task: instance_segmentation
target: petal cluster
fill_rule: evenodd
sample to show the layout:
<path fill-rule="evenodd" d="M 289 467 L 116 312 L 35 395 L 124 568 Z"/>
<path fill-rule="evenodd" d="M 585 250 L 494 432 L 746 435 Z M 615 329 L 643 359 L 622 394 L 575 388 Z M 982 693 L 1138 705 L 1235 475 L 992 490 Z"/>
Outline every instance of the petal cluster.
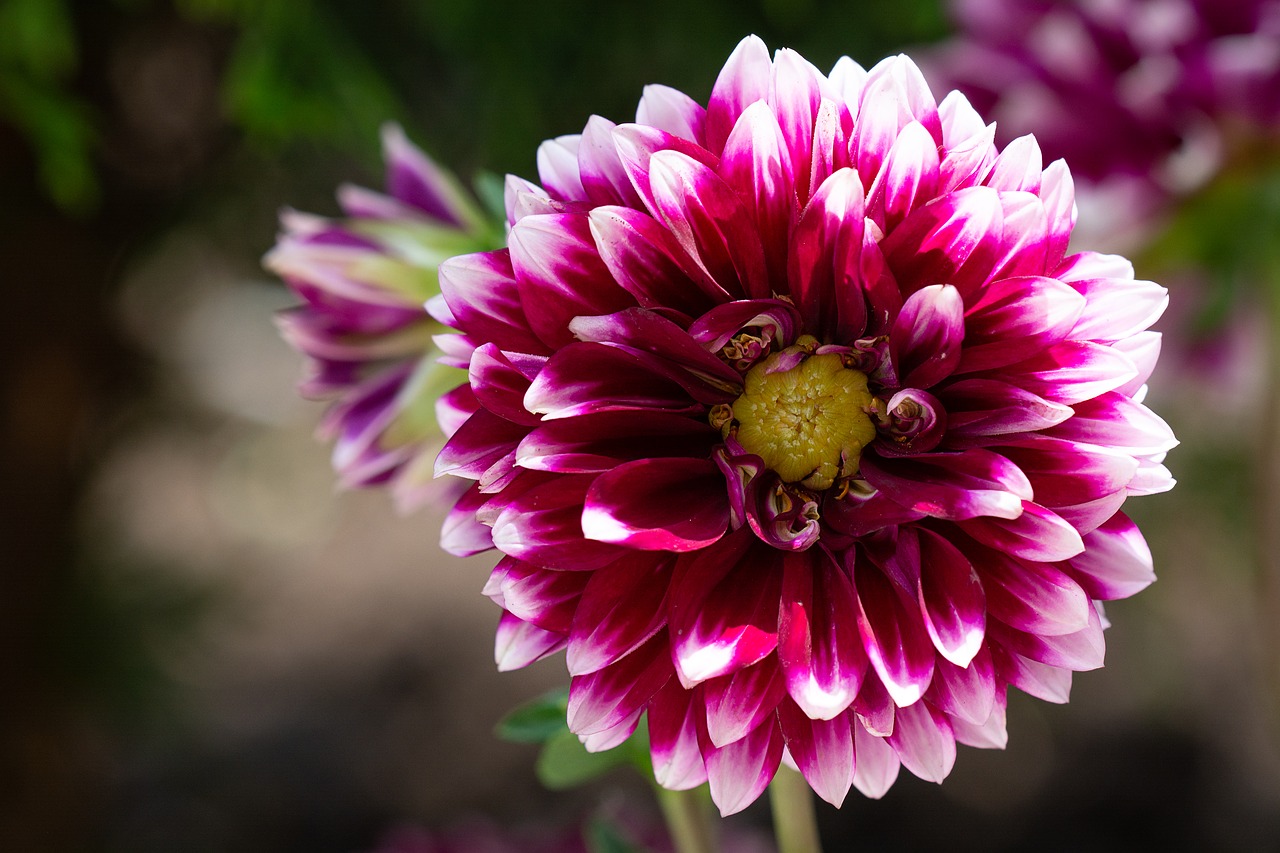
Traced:
<path fill-rule="evenodd" d="M 902 768 L 939 782 L 951 771 L 957 744 L 1003 747 L 1008 685 L 1053 702 L 1066 701 L 1072 673 L 1102 665 L 1104 620 L 1097 602 L 1131 595 L 1154 580 L 1149 549 L 1121 507 L 1127 497 L 1172 487 L 1162 457 L 1177 441 L 1140 399 L 1160 346 L 1150 326 L 1167 297 L 1118 256 L 1065 253 L 1075 219 L 1071 174 L 1060 160 L 1047 166 L 1030 136 L 997 149 L 992 127 L 955 91 L 938 103 L 912 60 L 894 56 L 866 71 L 845 57 L 825 75 L 789 49 L 772 55 L 752 36 L 730 55 L 705 106 L 665 86 L 647 86 L 633 124 L 592 117 L 581 134 L 547 141 L 538 151 L 539 182 L 508 179 L 509 248 L 445 261 L 433 313 L 460 332 L 446 350 L 470 379 L 440 400 L 448 438 L 435 469 L 473 482 L 447 518 L 442 541 L 455 554 L 502 553 L 485 592 L 504 609 L 496 640 L 499 667 L 510 670 L 562 649 L 572 678 L 567 722 L 591 750 L 610 749 L 646 721 L 657 781 L 677 790 L 707 782 L 722 813 L 739 811 L 758 797 L 783 760 L 797 767 L 820 796 L 838 805 L 851 787 L 880 797 Z M 810 477 L 767 462 L 735 417 L 750 406 L 792 406 L 795 429 L 807 429 L 803 393 L 815 411 L 858 419 L 866 428 L 813 431 L 814 443 L 836 434 Z M 829 394 L 823 378 L 808 391 L 760 392 L 786 383 L 748 381 L 752 373 L 832 376 L 859 396 Z"/>
<path fill-rule="evenodd" d="M 1050 156 L 1067 158 L 1076 174 L 1093 182 L 1130 180 L 1156 195 L 1187 190 L 1212 175 L 1239 132 L 1273 134 L 1280 115 L 1280 6 L 1271 0 L 1116 0 L 1104 3 L 1048 0 L 954 0 L 951 6 L 961 34 L 935 57 L 939 76 L 966 93 L 980 111 L 1014 135 L 1032 131 Z"/>
<path fill-rule="evenodd" d="M 442 328 L 425 310 L 424 302 L 439 293 L 437 267 L 447 257 L 500 245 L 501 240 L 454 180 L 408 140 L 398 126 L 388 125 L 383 132 L 387 195 L 354 186 L 342 186 L 337 196 L 345 218 L 330 219 L 286 209 L 281 216 L 282 232 L 263 264 L 282 278 L 303 302 L 277 316 L 277 323 L 288 343 L 308 358 L 308 374 L 298 388 L 308 398 L 333 401 L 320 426 L 321 437 L 334 440 L 333 463 L 345 487 L 389 484 L 401 509 L 414 509 L 430 491 L 432 458 L 440 443 L 433 408 L 436 396 L 455 380 L 436 364 L 434 337 Z"/>

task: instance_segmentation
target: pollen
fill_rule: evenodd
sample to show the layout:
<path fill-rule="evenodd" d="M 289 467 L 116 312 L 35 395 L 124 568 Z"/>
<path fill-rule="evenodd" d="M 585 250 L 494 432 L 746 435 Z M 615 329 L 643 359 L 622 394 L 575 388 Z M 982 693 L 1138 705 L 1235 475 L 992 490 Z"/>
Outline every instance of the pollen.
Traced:
<path fill-rule="evenodd" d="M 862 449 L 877 435 L 868 412 L 874 402 L 864 373 L 846 367 L 838 354 L 812 355 L 789 369 L 780 369 L 779 361 L 788 354 L 779 352 L 752 368 L 745 377 L 745 391 L 732 405 L 737 440 L 747 452 L 757 455 L 786 482 L 796 482 L 815 490 L 830 488 L 838 478 L 854 475 Z"/>

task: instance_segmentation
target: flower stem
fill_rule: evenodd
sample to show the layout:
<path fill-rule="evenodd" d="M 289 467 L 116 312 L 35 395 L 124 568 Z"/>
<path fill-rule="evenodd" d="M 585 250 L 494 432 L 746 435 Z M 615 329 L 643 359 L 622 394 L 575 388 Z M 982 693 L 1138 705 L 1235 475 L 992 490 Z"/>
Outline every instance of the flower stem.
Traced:
<path fill-rule="evenodd" d="M 705 788 L 683 791 L 674 791 L 655 785 L 658 801 L 677 853 L 717 853 L 716 832 L 712 817 L 710 800 Z"/>
<path fill-rule="evenodd" d="M 821 846 L 817 829 L 812 793 L 808 785 L 800 774 L 784 766 L 779 768 L 769 787 L 775 835 L 779 853 L 821 853 Z"/>

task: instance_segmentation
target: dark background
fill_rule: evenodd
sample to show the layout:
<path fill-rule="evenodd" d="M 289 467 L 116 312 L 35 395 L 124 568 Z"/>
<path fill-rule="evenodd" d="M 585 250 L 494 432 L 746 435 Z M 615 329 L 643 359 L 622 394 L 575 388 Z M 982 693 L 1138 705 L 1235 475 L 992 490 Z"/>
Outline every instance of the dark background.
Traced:
<path fill-rule="evenodd" d="M 491 3 L 445 0 L 351 3 L 340 0 L 3 0 L 0 5 L 0 647 L 0 851 L 367 851 L 396 823 L 444 829 L 480 815 L 502 826 L 576 824 L 622 792 L 642 821 L 654 820 L 645 785 L 622 773 L 576 792 L 545 793 L 533 778 L 534 749 L 495 740 L 491 727 L 509 707 L 565 680 L 559 658 L 499 677 L 489 656 L 498 610 L 480 596 L 490 559 L 450 560 L 437 549 L 438 510 L 399 518 L 384 493 L 335 493 L 325 448 L 310 437 L 320 409 L 293 396 L 300 360 L 276 339 L 270 316 L 291 299 L 257 264 L 274 239 L 279 206 L 333 215 L 332 189 L 343 180 L 379 186 L 378 124 L 393 118 L 438 160 L 470 178 L 480 170 L 535 176 L 533 152 L 543 138 L 578 131 L 591 113 L 627 121 L 646 82 L 667 83 L 704 102 L 720 65 L 745 33 L 798 50 L 822 69 L 846 53 L 863 63 L 947 36 L 949 22 L 934 2 L 838 3 L 807 0 Z M 1275 693 L 1259 675 L 1266 656 L 1252 545 L 1261 521 L 1245 487 L 1263 435 L 1257 403 L 1266 333 L 1245 322 L 1226 343 L 1234 369 L 1206 376 L 1194 359 L 1167 361 L 1155 377 L 1154 403 L 1185 441 L 1169 462 L 1182 485 L 1134 507 L 1155 551 L 1160 582 L 1134 600 L 1112 605 L 1107 669 L 1078 676 L 1070 706 L 1011 697 L 1008 751 L 962 749 L 952 777 L 940 788 L 904 775 L 882 802 L 851 795 L 843 810 L 818 809 L 827 849 L 1084 850 L 1280 850 L 1280 781 Z M 763 802 L 730 822 L 744 830 L 768 826 Z"/>

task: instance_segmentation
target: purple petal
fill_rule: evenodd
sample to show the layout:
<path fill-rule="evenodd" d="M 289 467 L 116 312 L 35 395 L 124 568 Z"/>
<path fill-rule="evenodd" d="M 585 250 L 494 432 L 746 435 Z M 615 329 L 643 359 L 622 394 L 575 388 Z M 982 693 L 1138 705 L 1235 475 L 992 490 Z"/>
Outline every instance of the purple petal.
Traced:
<path fill-rule="evenodd" d="M 670 680 L 671 670 L 668 645 L 665 635 L 659 634 L 635 651 L 613 664 L 593 673 L 572 678 L 569 692 L 567 719 L 569 729 L 577 735 L 588 735 L 612 728 L 643 708 L 660 688 Z"/>
<path fill-rule="evenodd" d="M 477 400 L 489 411 L 509 421 L 526 426 L 533 426 L 539 422 L 539 418 L 525 410 L 523 401 L 531 380 L 545 362 L 543 357 L 503 353 L 496 344 L 490 343 L 477 348 L 472 355 L 469 368 L 469 378 Z"/>
<path fill-rule="evenodd" d="M 704 129 L 706 112 L 702 106 L 685 94 L 667 86 L 656 84 L 644 86 L 642 97 L 637 109 L 636 122 L 642 125 L 650 126 L 700 145 L 705 143 Z"/>
<path fill-rule="evenodd" d="M 842 804 L 853 782 L 855 770 L 854 737 L 848 713 L 840 714 L 829 720 L 815 720 L 808 718 L 798 706 L 785 700 L 778 708 L 779 724 L 789 753 L 808 783 L 821 798 L 839 808 Z"/>
<path fill-rule="evenodd" d="M 1090 342 L 1064 341 L 1026 360 L 997 372 L 991 377 L 1008 381 L 1050 401 L 1070 405 L 1084 401 L 1118 388 L 1137 375 L 1138 371 L 1132 360 L 1115 348 Z"/>
<path fill-rule="evenodd" d="M 960 362 L 961 344 L 965 334 L 963 301 L 957 288 L 945 284 L 927 286 L 913 293 L 904 303 L 891 331 L 889 340 L 891 357 L 901 386 L 927 389 L 949 376 Z"/>
<path fill-rule="evenodd" d="M 993 620 L 991 624 L 993 639 L 1010 651 L 1035 661 L 1057 667 L 1063 667 L 1075 671 L 1085 671 L 1099 668 L 1104 664 L 1105 644 L 1102 625 L 1096 608 L 1090 606 L 1086 627 L 1078 631 L 1060 635 L 1043 635 L 1023 632 Z"/>
<path fill-rule="evenodd" d="M 706 725 L 707 737 L 714 746 L 721 747 L 744 738 L 759 725 L 774 717 L 775 710 L 786 694 L 775 658 L 771 656 L 726 676 L 710 679 L 702 684 L 702 693 L 706 708 Z"/>
<path fill-rule="evenodd" d="M 1110 392 L 1073 405 L 1074 414 L 1070 419 L 1046 431 L 1046 435 L 1068 440 L 1109 447 L 1121 448 L 1132 454 L 1153 454 L 1164 453 L 1177 445 L 1177 440 L 1166 423 L 1147 408 L 1119 392 Z"/>
<path fill-rule="evenodd" d="M 788 692 L 807 717 L 830 721 L 847 708 L 858 694 L 868 662 L 856 628 L 857 608 L 851 582 L 824 550 L 820 548 L 784 556 L 781 601 L 778 624 L 778 658 Z"/>
<path fill-rule="evenodd" d="M 1063 704 L 1068 701 L 1072 684 L 1072 670 L 1041 663 L 1010 651 L 999 645 L 993 645 L 993 656 L 997 669 L 998 677 L 1031 696 L 1056 704 Z"/>
<path fill-rule="evenodd" d="M 908 600 L 903 590 L 891 582 L 876 568 L 860 559 L 854 577 L 854 584 L 858 606 L 858 628 L 870 662 L 895 703 L 900 707 L 911 705 L 922 697 L 933 675 L 934 652 L 915 602 Z"/>
<path fill-rule="evenodd" d="M 562 635 L 568 635 L 578 602 L 590 577 L 588 573 L 553 571 L 528 564 L 506 556 L 497 565 L 484 589 L 484 594 L 512 615 L 545 630 Z"/>
<path fill-rule="evenodd" d="M 578 154 L 581 138 L 577 135 L 567 135 L 544 141 L 537 150 L 536 161 L 540 181 L 552 198 L 561 201 L 585 201 L 587 197 L 582 184 L 578 163 Z"/>
<path fill-rule="evenodd" d="M 597 477 L 586 497 L 582 519 L 582 529 L 586 538 L 643 550 L 682 552 L 700 549 L 718 540 L 728 528 L 728 508 L 723 477 L 715 464 L 708 460 L 672 459 L 644 459 L 623 464 Z"/>
<path fill-rule="evenodd" d="M 919 529 L 919 578 L 917 595 L 925 626 L 935 647 L 944 658 L 960 667 L 967 666 L 982 646 L 985 630 L 986 600 L 983 586 L 968 559 L 952 544 L 931 530 Z"/>
<path fill-rule="evenodd" d="M 400 126 L 390 123 L 382 127 L 381 134 L 386 166 L 386 185 L 389 193 L 396 199 L 417 208 L 431 217 L 455 226 L 462 227 L 476 224 L 478 216 L 455 180 L 408 140 Z"/>
<path fill-rule="evenodd" d="M 458 500 L 448 513 L 443 524 L 440 536 L 440 547 L 454 556 L 465 557 L 480 553 L 493 547 L 491 529 L 477 520 L 476 513 L 478 507 L 490 497 L 481 493 L 478 484 L 473 484 Z"/>
<path fill-rule="evenodd" d="M 1049 507 L 1070 506 L 1093 501 L 1124 490 L 1138 472 L 1138 462 L 1128 454 L 1103 447 L 1041 436 L 1033 435 L 1001 448 L 1002 453 L 1015 463 L 1028 477 L 1034 490 L 1036 502 Z"/>
<path fill-rule="evenodd" d="M 666 625 L 665 601 L 675 559 L 665 555 L 634 554 L 625 556 L 616 562 L 591 573 L 573 615 L 566 658 L 569 674 L 576 676 L 594 672 L 632 652 Z"/>
<path fill-rule="evenodd" d="M 519 284 L 521 302 L 531 329 L 551 347 L 560 348 L 574 340 L 567 326 L 574 316 L 612 313 L 634 305 L 634 298 L 615 282 L 601 258 L 591 233 L 589 216 L 583 212 L 526 216 L 513 226 L 508 236 L 511 265 Z"/>
<path fill-rule="evenodd" d="M 1029 501 L 1023 501 L 1021 515 L 1012 520 L 996 517 L 980 517 L 958 522 L 962 530 L 980 542 L 1023 559 L 1035 561 L 1050 562 L 1068 559 L 1080 553 L 1084 548 L 1080 535 L 1076 530 L 1050 510 Z"/>
<path fill-rule="evenodd" d="M 587 473 L 608 471 L 623 462 L 653 458 L 680 457 L 708 458 L 713 445 L 719 442 L 721 436 L 705 420 L 658 412 L 619 411 L 590 414 L 545 421 L 522 440 L 517 449 L 518 464 L 525 468 L 563 473 Z"/>
<path fill-rule="evenodd" d="M 626 553 L 616 545 L 583 539 L 581 519 L 586 492 L 593 478 L 587 475 L 565 475 L 537 485 L 506 500 L 493 522 L 493 539 L 495 546 L 508 555 L 536 564 L 567 570 L 589 570 L 599 568 Z"/>
<path fill-rule="evenodd" d="M 709 167 L 682 152 L 667 150 L 655 153 L 649 161 L 649 175 L 653 214 L 673 232 L 682 248 L 729 294 L 760 298 L 771 296 L 764 250 L 759 231 L 736 192 Z"/>
<path fill-rule="evenodd" d="M 862 496 L 852 491 L 843 498 L 838 500 L 829 495 L 825 498 L 821 513 L 823 519 L 832 529 L 848 536 L 860 537 L 879 530 L 916 520 L 925 516 L 923 511 L 905 507 L 878 490 L 867 496 Z"/>
<path fill-rule="evenodd" d="M 655 779 L 659 785 L 670 790 L 688 790 L 697 787 L 707 781 L 707 772 L 698 741 L 698 727 L 700 720 L 705 725 L 705 711 L 696 691 L 686 690 L 674 679 L 670 679 L 651 700 L 648 707 L 648 729 L 652 762 Z"/>
<path fill-rule="evenodd" d="M 688 687 L 756 663 L 774 651 L 777 645 L 777 625 L 782 575 L 770 553 L 760 551 L 750 531 L 745 528 L 701 551 L 679 557 L 668 603 L 673 660 L 682 683 Z"/>
<path fill-rule="evenodd" d="M 721 151 L 739 117 L 745 109 L 753 103 L 767 98 L 772 76 L 772 62 L 768 49 L 762 40 L 753 35 L 745 38 L 738 44 L 726 62 L 713 87 L 707 109 L 705 123 L 707 148 L 714 152 Z"/>
<path fill-rule="evenodd" d="M 441 292 L 455 321 L 454 326 L 479 341 L 500 341 L 504 350 L 543 354 L 550 351 L 530 328 L 512 269 L 510 253 L 506 250 L 453 257 L 439 266 Z"/>
<path fill-rule="evenodd" d="M 1154 282 L 1123 279 L 1087 279 L 1072 282 L 1071 286 L 1086 298 L 1087 305 L 1071 333 L 1071 337 L 1078 340 L 1109 341 L 1122 340 L 1148 328 L 1162 315 L 1168 304 L 1168 290 Z"/>
<path fill-rule="evenodd" d="M 722 817 L 737 813 L 755 801 L 765 789 L 774 776 L 780 763 L 784 746 L 783 738 L 775 718 L 771 718 L 742 739 L 722 747 L 716 747 L 711 743 L 703 725 L 699 730 L 699 738 L 706 765 L 711 796 Z"/>
<path fill-rule="evenodd" d="M 526 622 L 509 613 L 504 613 L 500 620 L 495 637 L 495 661 L 500 672 L 507 672 L 522 668 L 563 648 L 566 640 L 564 634 L 548 631 Z"/>
<path fill-rule="evenodd" d="M 1066 568 L 1090 598 L 1101 600 L 1112 600 L 1129 597 L 1146 587 L 1155 580 L 1152 555 L 1139 529 L 1124 513 L 1116 513 L 1112 518 L 1084 537 L 1085 550 L 1067 561 Z"/>
<path fill-rule="evenodd" d="M 930 453 L 890 458 L 868 453 L 861 458 L 861 474 L 870 484 L 901 505 L 934 517 L 957 520 L 989 516 L 1010 519 L 1016 518 L 1022 513 L 1022 502 L 1032 496 L 1031 484 L 1017 466 L 1001 455 L 978 447 L 958 452 Z"/>
<path fill-rule="evenodd" d="M 704 402 L 730 402 L 742 393 L 742 379 L 737 372 L 703 347 L 687 332 L 675 323 L 655 312 L 638 307 L 605 316 L 584 316 L 576 318 L 569 326 L 577 338 L 584 341 L 612 344 L 650 353 L 682 368 L 695 379 L 710 387 L 697 397 Z"/>
<path fill-rule="evenodd" d="M 952 770 L 956 756 L 955 741 L 951 726 L 944 715 L 925 702 L 918 702 L 910 706 L 898 709 L 894 733 L 886 740 L 893 748 L 904 766 L 919 778 L 940 784 Z"/>
<path fill-rule="evenodd" d="M 787 255 L 787 242 L 796 214 L 795 174 L 790 152 L 777 119 L 767 103 L 758 101 L 748 107 L 739 118 L 725 144 L 719 174 L 744 202 L 761 238 L 770 280 L 781 280 L 785 274 Z"/>
<path fill-rule="evenodd" d="M 953 284 L 965 295 L 974 291 L 987 280 L 1002 248 L 1003 211 L 999 195 L 987 187 L 972 187 L 941 197 L 915 210 L 883 240 L 882 247 L 888 264 L 904 293 L 911 293 L 921 288 L 943 282 Z"/>
<path fill-rule="evenodd" d="M 873 799 L 881 799 L 896 780 L 901 764 L 896 751 L 882 738 L 869 734 L 860 724 L 851 726 L 854 736 L 855 758 L 855 770 L 853 785 L 864 795 Z"/>
<path fill-rule="evenodd" d="M 867 308 L 861 284 L 861 255 L 864 236 L 863 188 L 854 169 L 837 170 L 819 186 L 800 218 L 791 239 L 787 273 L 790 294 L 807 328 L 837 339 L 854 339 L 861 335 L 866 328 Z"/>
<path fill-rule="evenodd" d="M 923 125 L 937 146 L 942 143 L 941 125 L 935 101 L 920 71 L 908 57 L 900 55 L 887 58 L 872 68 L 861 91 L 854 154 L 855 161 L 864 186 L 873 184 L 890 149 L 904 127 L 914 121 Z"/>
<path fill-rule="evenodd" d="M 439 452 L 435 465 L 435 477 L 451 474 L 477 480 L 494 464 L 514 449 L 527 431 L 528 427 L 513 423 L 485 409 L 479 409 L 453 435 Z"/>
<path fill-rule="evenodd" d="M 680 383 L 662 372 L 663 365 L 657 358 L 616 347 L 593 343 L 576 343 L 564 347 L 551 359 L 530 386 L 524 401 L 525 409 L 549 419 L 563 418 L 609 411 L 632 411 L 701 414 L 706 407 L 695 401 Z"/>
<path fill-rule="evenodd" d="M 644 308 L 673 308 L 692 315 L 697 315 L 730 297 L 689 258 L 669 231 L 646 213 L 626 208 L 605 206 L 596 208 L 589 213 L 591 231 L 601 258 L 615 280 Z"/>

